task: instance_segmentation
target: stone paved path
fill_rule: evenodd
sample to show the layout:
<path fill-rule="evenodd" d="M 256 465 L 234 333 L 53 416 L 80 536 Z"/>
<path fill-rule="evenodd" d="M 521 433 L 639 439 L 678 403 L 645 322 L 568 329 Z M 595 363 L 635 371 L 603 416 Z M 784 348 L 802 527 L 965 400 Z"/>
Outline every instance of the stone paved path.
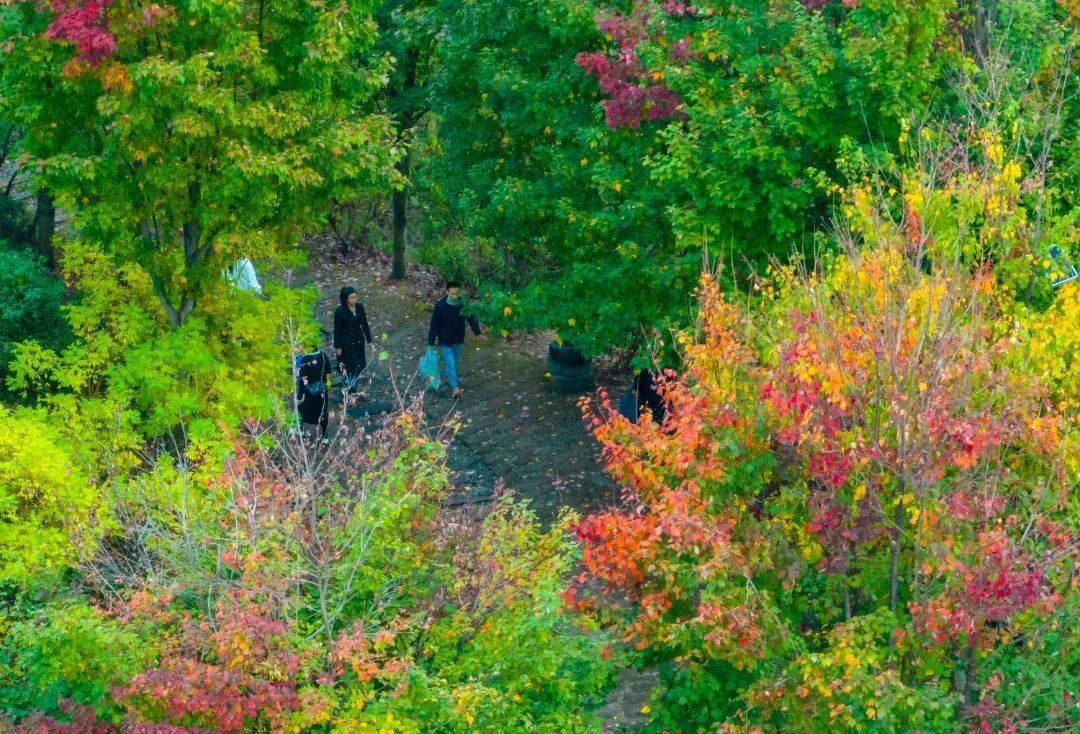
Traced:
<path fill-rule="evenodd" d="M 640 710 L 648 703 L 652 690 L 657 683 L 655 672 L 650 670 L 640 671 L 630 668 L 625 668 L 618 671 L 616 684 L 604 706 L 597 711 L 603 722 L 603 732 L 612 734 L 633 731 L 647 722 L 647 716 Z"/>

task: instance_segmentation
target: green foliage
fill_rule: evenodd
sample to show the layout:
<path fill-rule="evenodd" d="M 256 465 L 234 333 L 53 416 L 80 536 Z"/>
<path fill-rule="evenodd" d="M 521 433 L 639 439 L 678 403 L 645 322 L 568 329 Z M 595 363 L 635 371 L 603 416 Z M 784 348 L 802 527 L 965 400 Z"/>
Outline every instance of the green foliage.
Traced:
<path fill-rule="evenodd" d="M 454 280 L 472 288 L 479 287 L 482 278 L 496 276 L 503 264 L 492 242 L 488 240 L 471 240 L 461 235 L 434 237 L 422 241 L 415 251 L 416 261 L 433 266 L 443 280 Z"/>
<path fill-rule="evenodd" d="M 1061 701 L 1071 701 L 1080 687 L 1080 644 L 1077 619 L 1080 603 L 1074 590 L 1064 609 L 1031 636 L 1018 638 L 1013 645 L 1003 646 L 995 650 L 985 664 L 995 673 L 987 684 L 1006 711 L 1027 708 L 1032 721 L 1057 719 L 1061 714 Z"/>
<path fill-rule="evenodd" d="M 13 165 L 18 142 L 22 133 L 17 127 L 4 119 L 2 113 L 2 102 L 0 102 L 0 249 L 6 242 L 21 244 L 29 238 L 29 216 L 24 202 L 15 196 L 14 184 L 17 170 Z"/>
<path fill-rule="evenodd" d="M 661 664 L 659 681 L 649 705 L 651 715 L 646 730 L 659 732 L 678 731 L 706 731 L 712 722 L 723 721 L 736 713 L 740 705 L 739 694 L 754 678 L 751 674 L 736 669 L 722 661 L 705 660 L 678 666 L 666 662 Z"/>
<path fill-rule="evenodd" d="M 28 252 L 8 249 L 0 241 L 0 396 L 6 392 L 2 384 L 7 375 L 7 364 L 11 360 L 14 342 L 33 341 L 46 348 L 58 350 L 70 339 L 70 334 L 61 312 L 62 301 L 65 296 L 63 282 L 49 274 L 38 257 Z"/>
<path fill-rule="evenodd" d="M 71 228 L 57 243 L 64 284 L 31 255 L 0 249 L 0 377 L 29 406 L 0 412 L 0 656 L 0 710 L 17 724 L 49 726 L 36 716 L 141 729 L 385 732 L 592 732 L 613 672 L 612 640 L 636 643 L 636 662 L 660 671 L 648 728 L 655 731 L 954 731 L 961 727 L 1075 726 L 1074 692 L 1080 683 L 1075 584 L 1078 470 L 1076 327 L 1080 287 L 1051 288 L 1050 244 L 1078 261 L 1077 2 L 1010 0 L 972 8 L 955 0 L 690 3 L 623 0 L 347 0 L 341 3 L 104 4 L 99 17 L 83 17 L 81 5 L 0 2 L 0 188 L 17 162 L 20 188 L 53 192 Z M 635 492 L 633 508 L 541 524 L 525 505 L 504 497 L 454 510 L 444 449 L 414 411 L 393 415 L 379 432 L 355 436 L 346 421 L 329 451 L 288 434 L 289 352 L 316 339 L 312 294 L 267 283 L 265 300 L 226 286 L 220 271 L 241 255 L 272 268 L 300 264 L 299 238 L 322 225 L 329 205 L 394 192 L 399 216 L 408 184 L 426 218 L 416 257 L 481 294 L 469 307 L 498 330 L 550 328 L 591 356 L 621 346 L 674 363 L 673 333 L 685 356 L 666 424 L 595 421 L 613 476 Z M 0 239 L 29 237 L 27 212 L 1 190 Z M 765 262 L 808 259 L 827 249 L 813 273 Z M 40 601 L 79 574 L 80 594 Z M 747 283 L 755 289 L 745 300 L 720 293 Z"/>
<path fill-rule="evenodd" d="M 149 9 L 112 5 L 105 14 L 117 48 L 96 66 L 71 56 L 70 47 L 23 30 L 41 29 L 52 13 L 30 3 L 17 3 L 0 16 L 9 45 L 5 53 L 4 88 L 12 103 L 9 115 L 33 133 L 23 146 L 83 237 L 100 244 L 117 264 L 135 263 L 145 271 L 167 319 L 175 326 L 212 301 L 221 269 L 242 256 L 274 261 L 294 255 L 297 239 L 325 220 L 328 203 L 388 182 L 397 151 L 387 144 L 387 119 L 360 111 L 380 85 L 385 63 L 360 66 L 356 59 L 374 40 L 371 24 L 372 1 L 358 1 L 325 8 L 289 5 L 264 14 L 256 3 L 240 2 L 208 6 L 164 5 Z"/>
<path fill-rule="evenodd" d="M 314 472 L 306 448 L 277 429 L 252 426 L 223 464 L 216 456 L 163 460 L 119 491 L 116 514 L 125 527 L 145 529 L 103 550 L 89 566 L 110 581 L 98 589 L 120 613 L 111 619 L 83 605 L 61 605 L 12 624 L 0 649 L 3 707 L 18 720 L 32 712 L 55 715 L 57 696 L 94 707 L 100 720 L 193 726 L 239 732 L 244 726 L 361 732 L 598 731 L 598 721 L 589 711 L 600 704 L 611 680 L 612 662 L 599 652 L 610 640 L 589 619 L 568 609 L 562 595 L 566 578 L 579 559 L 569 530 L 571 515 L 544 531 L 525 505 L 500 498 L 482 517 L 440 507 L 449 486 L 443 447 L 421 435 L 415 415 L 404 414 L 370 440 L 348 442 Z M 103 658 L 103 645 L 121 653 L 144 646 L 137 654 Z"/>
<path fill-rule="evenodd" d="M 828 241 L 818 234 L 829 225 L 838 188 L 864 172 L 896 168 L 907 122 L 936 116 L 946 129 L 969 111 L 970 100 L 951 83 L 958 77 L 986 68 L 982 99 L 1005 79 L 1011 98 L 1001 130 L 1021 130 L 1010 142 L 1036 160 L 1046 152 L 1061 160 L 1052 168 L 1053 194 L 1039 208 L 1068 210 L 1064 170 L 1072 170 L 1068 131 L 1076 126 L 1074 79 L 1059 73 L 1073 56 L 1065 10 L 1052 1 L 996 4 L 997 22 L 978 27 L 952 0 L 932 0 L 911 4 L 891 2 L 702 5 L 684 14 L 676 3 L 573 4 L 482 0 L 445 10 L 445 34 L 432 84 L 441 156 L 422 164 L 419 180 L 467 234 L 493 242 L 505 262 L 503 269 L 481 274 L 488 287 L 481 315 L 498 329 L 551 328 L 592 355 L 620 345 L 641 349 L 693 320 L 689 298 L 703 259 L 723 265 L 725 282 L 741 284 L 771 258 L 806 258 Z M 602 122 L 600 105 L 624 105 L 649 84 L 669 91 L 680 100 L 676 119 Z M 602 93 L 573 58 L 585 52 L 581 66 L 602 77 L 593 60 L 604 55 L 636 77 L 619 91 Z M 595 15 L 616 36 L 604 38 L 592 23 Z M 1002 55 L 1010 59 L 1002 69 L 993 58 Z M 614 73 L 601 83 L 625 82 Z"/>
<path fill-rule="evenodd" d="M 89 706 L 104 721 L 118 721 L 120 711 L 111 698 L 112 689 L 138 671 L 153 655 L 154 642 L 80 599 L 54 601 L 20 618 L 7 620 L 0 642 L 0 709 L 16 719 L 35 711 L 61 718 L 68 710 L 66 704 Z"/>
<path fill-rule="evenodd" d="M 20 244 L 25 242 L 29 239 L 30 217 L 25 205 L 13 197 L 5 196 L 0 193 L 0 246 L 5 248 L 10 244 Z"/>
<path fill-rule="evenodd" d="M 908 731 L 947 733 L 958 730 L 957 710 L 944 685 L 910 686 L 896 673 L 903 664 L 900 654 L 889 643 L 889 636 L 897 623 L 887 610 L 880 609 L 838 625 L 831 630 L 823 648 L 803 654 L 775 678 L 784 682 L 766 681 L 750 689 L 747 698 L 749 705 L 759 705 L 767 714 L 762 720 L 777 729 L 825 734 L 836 730 L 877 732 Z M 837 680 L 843 680 L 843 686 L 830 685 Z"/>
<path fill-rule="evenodd" d="M 418 179 L 437 201 L 444 202 L 451 217 L 485 248 L 493 247 L 499 269 L 481 274 L 489 283 L 487 298 L 479 303 L 482 319 L 500 330 L 551 328 L 591 355 L 611 345 L 637 344 L 685 316 L 685 293 L 692 288 L 701 259 L 699 243 L 673 245 L 662 214 L 670 204 L 670 192 L 651 187 L 644 164 L 657 142 L 651 132 L 609 131 L 604 123 L 598 90 L 574 61 L 576 53 L 602 44 L 590 3 L 483 0 L 449 6 L 444 19 L 445 39 L 439 46 L 439 69 L 432 83 L 441 155 L 423 166 Z"/>
<path fill-rule="evenodd" d="M 507 731 L 577 732 L 596 731 L 596 720 L 581 709 L 599 705 L 611 679 L 611 665 L 598 655 L 605 638 L 583 618 L 574 619 L 565 612 L 561 597 L 564 579 L 577 554 L 567 535 L 565 521 L 544 533 L 524 505 L 501 501 L 485 519 L 475 546 L 457 549 L 448 581 L 449 602 L 423 636 L 418 665 L 410 671 L 403 695 L 377 697 L 368 685 L 345 690 L 335 730 L 430 732 Z"/>
<path fill-rule="evenodd" d="M 20 410 L 14 412 L 0 406 L 0 581 L 28 582 L 37 576 L 58 572 L 76 561 L 79 550 L 91 550 L 108 523 L 108 512 L 97 488 L 87 480 L 73 451 L 40 411 Z"/>
<path fill-rule="evenodd" d="M 187 435 L 177 443 L 211 439 L 244 418 L 270 415 L 273 395 L 288 392 L 289 373 L 281 367 L 288 364 L 293 343 L 306 343 L 315 329 L 309 318 L 312 294 L 268 283 L 266 301 L 228 287 L 220 279 L 206 290 L 214 296 L 201 311 L 176 329 L 161 314 L 149 276 L 135 263 L 116 265 L 101 249 L 78 242 L 65 244 L 64 275 L 82 298 L 62 307 L 76 339 L 61 350 L 27 342 L 16 345 L 8 383 L 11 388 L 51 410 L 62 433 L 68 434 L 88 464 L 111 476 L 122 475 L 136 465 L 140 441 L 182 431 Z"/>

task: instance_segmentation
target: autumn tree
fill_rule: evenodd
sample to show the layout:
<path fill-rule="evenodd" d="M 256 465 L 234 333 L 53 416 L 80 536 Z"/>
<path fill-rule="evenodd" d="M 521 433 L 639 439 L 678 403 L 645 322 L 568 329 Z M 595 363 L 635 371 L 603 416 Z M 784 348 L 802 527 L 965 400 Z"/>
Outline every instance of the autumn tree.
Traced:
<path fill-rule="evenodd" d="M 929 215 L 920 203 L 934 197 L 914 185 L 892 192 L 906 209 L 861 186 L 848 192 L 843 252 L 810 272 L 781 268 L 759 283 L 759 295 L 743 307 L 724 298 L 711 278 L 702 281 L 700 324 L 682 337 L 687 370 L 663 388 L 669 408 L 661 426 L 645 419 L 634 425 L 601 410 L 594 424 L 613 476 L 626 488 L 626 507 L 588 518 L 580 526 L 585 565 L 602 585 L 630 603 L 628 612 L 599 598 L 643 657 L 665 671 L 655 721 L 662 726 L 689 719 L 700 729 L 721 721 L 813 731 L 874 729 L 878 721 L 921 730 L 950 731 L 959 720 L 974 726 L 1018 726 L 1026 720 L 1069 722 L 1071 674 L 1055 662 L 1070 641 L 1059 633 L 1076 615 L 1075 565 L 1079 548 L 1067 498 L 1077 468 L 1066 459 L 1076 441 L 1075 406 L 1062 406 L 1026 333 L 1042 316 L 1025 308 L 993 274 L 995 258 L 965 256 L 965 245 L 994 233 L 955 225 L 978 202 L 998 208 L 1012 173 L 999 163 L 997 176 Z M 1002 685 L 1007 668 L 1044 671 L 1019 683 L 1028 693 L 1010 696 Z M 691 708 L 722 691 L 728 704 Z M 1059 296 L 1066 310 L 1073 301 L 1070 289 Z"/>
<path fill-rule="evenodd" d="M 102 244 L 117 262 L 135 262 L 149 274 L 162 309 L 173 326 L 184 324 L 224 266 L 243 255 L 270 261 L 293 252 L 298 237 L 324 221 L 329 202 L 386 182 L 392 160 L 386 119 L 369 113 L 364 106 L 379 87 L 384 65 L 357 66 L 355 54 L 373 43 L 372 2 L 323 7 L 241 2 L 205 8 L 156 3 L 133 6 L 93 2 L 45 8 L 27 1 L 5 9 L 5 94 L 29 102 L 12 107 L 34 140 L 25 148 L 82 236 Z M 66 119 L 75 128 L 68 135 L 56 134 Z"/>

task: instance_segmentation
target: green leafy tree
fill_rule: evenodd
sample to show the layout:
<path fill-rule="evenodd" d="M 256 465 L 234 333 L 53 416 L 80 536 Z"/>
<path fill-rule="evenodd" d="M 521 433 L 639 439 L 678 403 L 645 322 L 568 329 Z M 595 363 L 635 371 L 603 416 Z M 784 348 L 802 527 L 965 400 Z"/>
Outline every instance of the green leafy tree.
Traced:
<path fill-rule="evenodd" d="M 703 259 L 723 260 L 743 275 L 771 255 L 786 255 L 828 218 L 828 187 L 839 178 L 835 159 L 853 149 L 872 160 L 884 160 L 904 118 L 926 107 L 955 55 L 947 2 L 920 3 L 914 10 L 884 3 L 779 7 L 751 2 L 730 5 L 636 2 L 618 11 L 603 4 L 514 2 L 460 3 L 446 13 L 435 87 L 442 155 L 426 171 L 432 189 L 447 200 L 468 234 L 492 240 L 504 259 L 502 271 L 487 272 L 489 299 L 478 306 L 500 328 L 551 328 L 589 353 L 661 341 L 693 317 L 689 300 Z"/>
<path fill-rule="evenodd" d="M 56 244 L 53 239 L 56 222 L 55 193 L 51 176 L 59 170 L 49 162 L 72 156 L 82 158 L 92 154 L 95 137 L 93 126 L 96 90 L 93 86 L 74 84 L 63 72 L 71 57 L 70 47 L 45 38 L 53 15 L 30 3 L 15 2 L 0 7 L 0 32 L 6 39 L 0 59 L 0 114 L 12 134 L 8 137 L 6 195 L 23 200 L 23 210 L 30 210 L 28 198 L 34 201 L 32 217 L 26 224 L 18 242 L 33 245 L 51 270 L 57 266 Z"/>
<path fill-rule="evenodd" d="M 183 324 L 220 276 L 221 269 L 241 255 L 270 261 L 292 252 L 298 237 L 323 222 L 331 199 L 345 199 L 365 187 L 385 184 L 393 159 L 386 118 L 365 113 L 364 105 L 381 85 L 385 65 L 357 66 L 355 54 L 375 42 L 371 2 L 360 0 L 335 6 L 233 2 L 208 6 L 163 3 L 77 7 L 43 14 L 30 2 L 4 12 L 8 35 L 17 27 L 5 58 L 5 92 L 21 99 L 37 99 L 43 87 L 64 103 L 43 113 L 41 104 L 14 107 L 24 128 L 38 130 L 41 119 L 63 108 L 79 134 L 54 136 L 28 147 L 61 205 L 73 212 L 73 222 L 84 237 L 101 243 L 117 262 L 136 262 L 149 274 L 160 305 L 172 326 Z M 49 23 L 43 34 L 25 31 Z"/>
<path fill-rule="evenodd" d="M 413 186 L 411 178 L 421 139 L 421 124 L 430 108 L 429 85 L 437 40 L 439 3 L 432 0 L 387 0 L 379 4 L 376 15 L 380 38 L 374 52 L 393 58 L 393 68 L 382 91 L 382 102 L 393 123 L 395 142 L 402 149 L 395 166 L 398 177 L 391 195 L 392 241 L 393 258 L 391 276 L 395 280 L 405 279 L 407 266 L 409 199 Z"/>
<path fill-rule="evenodd" d="M 590 3 L 484 0 L 446 5 L 433 95 L 441 155 L 425 163 L 419 178 L 479 250 L 492 250 L 494 263 L 479 273 L 488 285 L 486 298 L 477 302 L 485 320 L 502 329 L 552 328 L 591 354 L 613 345 L 639 344 L 656 329 L 681 320 L 685 293 L 692 287 L 701 258 L 697 242 L 685 248 L 673 242 L 662 214 L 670 203 L 670 193 L 651 188 L 643 162 L 656 151 L 656 137 L 649 131 L 609 130 L 603 121 L 600 92 L 573 60 L 579 50 L 600 48 L 603 42 Z"/>

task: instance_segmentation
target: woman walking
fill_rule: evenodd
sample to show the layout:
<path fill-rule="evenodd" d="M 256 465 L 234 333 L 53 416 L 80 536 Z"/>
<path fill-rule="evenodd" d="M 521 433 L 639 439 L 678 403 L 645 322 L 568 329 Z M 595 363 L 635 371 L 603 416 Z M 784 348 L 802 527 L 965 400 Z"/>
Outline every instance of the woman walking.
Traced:
<path fill-rule="evenodd" d="M 334 325 L 333 344 L 338 360 L 338 369 L 344 373 L 343 390 L 348 391 L 354 390 L 360 375 L 366 366 L 366 344 L 372 343 L 371 332 L 364 307 L 360 302 L 357 290 L 352 286 L 344 286 L 340 292 L 340 304 L 334 312 Z"/>

